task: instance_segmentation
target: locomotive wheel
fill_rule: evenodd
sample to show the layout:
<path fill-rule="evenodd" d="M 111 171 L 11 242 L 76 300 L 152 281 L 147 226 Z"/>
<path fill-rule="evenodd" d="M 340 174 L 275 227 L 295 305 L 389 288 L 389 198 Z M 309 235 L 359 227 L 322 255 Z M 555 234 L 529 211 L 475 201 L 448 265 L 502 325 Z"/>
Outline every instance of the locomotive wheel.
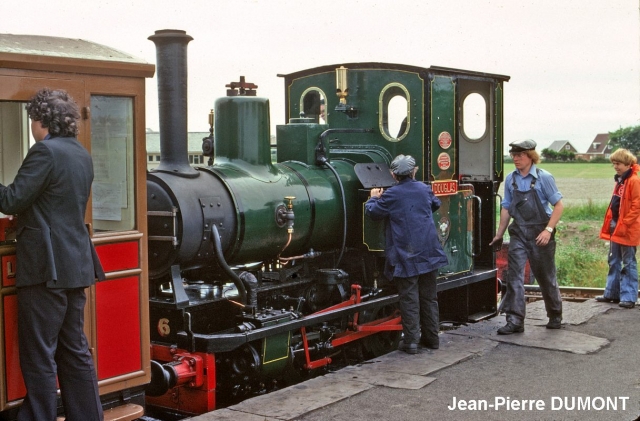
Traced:
<path fill-rule="evenodd" d="M 261 364 L 260 355 L 252 345 L 247 344 L 233 353 L 233 358 L 231 362 L 231 368 L 234 374 L 238 376 L 248 376 L 255 375 L 260 372 Z"/>
<path fill-rule="evenodd" d="M 375 358 L 393 351 L 397 350 L 401 337 L 402 331 L 389 331 L 385 332 L 380 332 L 362 339 L 362 343 L 369 358 Z M 360 313 L 360 323 L 364 323 L 393 315 L 398 311 L 398 305 L 389 305 Z"/>

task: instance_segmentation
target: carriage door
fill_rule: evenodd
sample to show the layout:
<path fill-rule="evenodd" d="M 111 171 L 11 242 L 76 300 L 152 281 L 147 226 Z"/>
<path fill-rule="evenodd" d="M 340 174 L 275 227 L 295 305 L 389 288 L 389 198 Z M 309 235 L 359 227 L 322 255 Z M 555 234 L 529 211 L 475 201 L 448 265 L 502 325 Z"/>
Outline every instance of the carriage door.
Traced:
<path fill-rule="evenodd" d="M 42 78 L 0 74 L 0 183 L 7 185 L 13 181 L 30 147 L 35 142 L 30 131 L 30 122 L 25 107 L 27 102 L 37 91 L 45 86 L 55 86 L 66 91 L 73 96 L 81 108 L 84 90 L 84 82 L 60 79 L 51 79 L 44 82 Z M 12 406 L 25 396 L 26 392 L 19 365 L 19 356 L 17 326 L 17 300 L 15 282 L 16 257 L 15 252 L 15 220 L 10 221 L 7 215 L 0 213 L 0 257 L 1 261 L 0 312 L 2 331 L 2 346 L 0 350 L 0 411 Z"/>
<path fill-rule="evenodd" d="M 143 248 L 143 228 L 139 224 L 140 207 L 138 193 L 142 196 L 143 191 L 137 191 L 135 184 L 137 180 L 144 182 L 144 175 L 136 172 L 136 157 L 145 154 L 136 153 L 135 130 L 135 96 L 91 94 L 90 103 L 91 144 L 90 148 L 94 166 L 94 179 L 92 187 L 92 225 L 96 250 L 108 278 L 95 284 L 95 303 L 97 371 L 98 381 L 108 383 L 114 379 L 130 377 L 142 382 L 146 349 L 146 325 L 140 322 L 146 320 L 146 295 L 145 290 L 146 278 L 143 274 L 142 252 Z M 142 156 L 137 165 L 144 166 L 146 157 Z"/>
<path fill-rule="evenodd" d="M 147 197 L 142 191 L 139 198 L 134 184 L 138 179 L 144 184 L 144 137 L 135 132 L 141 140 L 139 146 L 134 139 L 136 98 L 144 92 L 144 82 L 117 81 L 109 91 L 122 90 L 126 95 L 92 95 L 88 93 L 97 86 L 103 90 L 110 86 L 103 78 L 78 80 L 54 79 L 49 74 L 33 78 L 0 74 L 0 184 L 11 184 L 33 140 L 30 130 L 30 121 L 25 109 L 26 102 L 40 89 L 45 86 L 66 90 L 75 100 L 81 111 L 78 140 L 91 152 L 94 165 L 94 182 L 92 188 L 92 200 L 87 209 L 86 222 L 108 278 L 87 289 L 87 305 L 85 309 L 85 330 L 96 365 L 101 394 L 117 390 L 124 385 L 130 387 L 147 383 L 148 349 L 146 276 L 142 256 L 146 251 L 143 235 L 144 225 L 140 227 L 139 218 L 147 209 L 139 202 Z M 20 369 L 17 330 L 17 300 L 15 282 L 15 222 L 11 223 L 5 215 L 0 214 L 1 303 L 0 312 L 3 327 L 0 349 L 0 411 L 16 406 L 26 393 Z"/>

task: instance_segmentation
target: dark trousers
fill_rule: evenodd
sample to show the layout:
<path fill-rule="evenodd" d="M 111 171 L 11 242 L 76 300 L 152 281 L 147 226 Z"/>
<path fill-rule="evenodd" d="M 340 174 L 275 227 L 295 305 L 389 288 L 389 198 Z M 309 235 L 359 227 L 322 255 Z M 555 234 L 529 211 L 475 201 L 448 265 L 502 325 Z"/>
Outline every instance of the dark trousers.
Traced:
<path fill-rule="evenodd" d="M 404 339 L 404 343 L 417 343 L 421 341 L 426 344 L 434 345 L 439 343 L 439 311 L 437 299 L 437 285 L 436 283 L 437 271 L 433 271 L 428 273 L 413 277 L 405 278 L 393 278 L 399 292 L 399 302 L 402 320 Z"/>
<path fill-rule="evenodd" d="M 556 276 L 555 254 L 556 244 L 553 237 L 546 246 L 539 246 L 535 244 L 535 237 L 543 228 L 536 227 L 531 229 L 531 233 L 513 230 L 509 227 L 510 239 L 508 254 L 508 272 L 506 292 L 501 304 L 501 311 L 505 312 L 507 321 L 522 327 L 526 314 L 526 303 L 524 281 L 525 266 L 528 259 L 533 274 L 539 284 L 548 317 L 562 316 L 562 303 Z"/>
<path fill-rule="evenodd" d="M 62 400 L 67 421 L 99 421 L 103 419 L 103 414 L 99 396 L 96 373 L 84 331 L 84 310 L 86 299 L 83 288 L 69 289 L 50 289 L 44 284 L 18 288 L 18 329 L 20 352 L 20 364 L 27 391 L 26 396 L 18 414 L 18 421 L 55 421 L 57 413 L 57 393 L 56 374 L 60 387 Z"/>

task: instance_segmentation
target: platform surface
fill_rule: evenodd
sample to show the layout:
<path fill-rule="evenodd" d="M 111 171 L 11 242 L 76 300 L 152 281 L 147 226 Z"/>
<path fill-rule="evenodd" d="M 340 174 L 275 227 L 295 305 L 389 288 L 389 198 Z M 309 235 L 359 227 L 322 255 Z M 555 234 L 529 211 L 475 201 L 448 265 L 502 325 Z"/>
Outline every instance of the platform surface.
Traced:
<path fill-rule="evenodd" d="M 440 334 L 440 350 L 421 349 L 417 355 L 408 355 L 399 351 L 262 396 L 247 400 L 237 405 L 188 419 L 192 421 L 230 420 L 244 421 L 289 420 L 319 421 L 396 420 L 402 421 L 425 420 L 637 420 L 640 415 L 640 307 L 628 310 L 613 304 L 590 301 L 581 303 L 563 302 L 563 327 L 559 331 L 544 328 L 547 321 L 542 300 L 528 305 L 524 334 L 497 335 L 497 329 L 505 323 L 504 315 Z"/>

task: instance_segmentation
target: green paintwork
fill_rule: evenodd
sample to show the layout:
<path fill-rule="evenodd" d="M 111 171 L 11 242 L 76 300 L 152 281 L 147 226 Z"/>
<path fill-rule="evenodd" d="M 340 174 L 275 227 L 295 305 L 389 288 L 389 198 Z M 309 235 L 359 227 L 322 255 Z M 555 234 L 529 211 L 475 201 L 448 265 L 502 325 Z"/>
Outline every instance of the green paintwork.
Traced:
<path fill-rule="evenodd" d="M 272 164 L 270 148 L 268 99 L 237 96 L 222 98 L 216 101 L 214 142 L 216 156 L 213 168 L 232 195 L 236 214 L 237 226 L 236 238 L 231 241 L 232 245 L 225 255 L 231 264 L 238 264 L 306 253 L 312 248 L 317 251 L 334 250 L 341 246 L 341 235 L 335 235 L 343 230 L 340 186 L 333 172 L 324 166 L 318 166 L 305 163 L 296 153 L 303 153 L 311 157 L 320 128 L 316 125 L 290 125 L 285 129 L 278 156 L 287 156 L 287 151 L 291 152 L 286 163 Z M 351 164 L 337 160 L 333 165 L 346 192 L 357 191 L 359 185 Z M 288 204 L 284 197 L 293 197 L 292 202 L 295 217 L 291 243 L 287 246 L 289 236 L 286 226 L 277 223 L 277 210 Z M 347 193 L 346 198 L 348 218 L 360 218 L 355 195 Z M 349 227 L 350 238 L 361 235 L 359 226 Z"/>
<path fill-rule="evenodd" d="M 307 252 L 311 248 L 317 251 L 333 249 L 340 246 L 340 237 L 335 234 L 342 231 L 342 209 L 339 187 L 332 172 L 327 169 L 299 163 L 276 164 L 269 170 L 260 171 L 240 161 L 231 164 L 217 164 L 213 167 L 224 176 L 224 180 L 232 191 L 243 191 L 243 196 L 234 195 L 239 235 L 235 242 L 236 246 L 231 263 L 244 263 L 252 261 L 261 261 L 268 257 L 274 258 L 281 253 L 283 257 Z M 276 223 L 276 208 L 286 205 L 285 196 L 296 197 L 292 201 L 295 218 L 291 244 L 283 251 L 288 239 L 287 228 Z M 340 163 L 335 164 L 347 191 L 353 191 L 357 180 L 353 172 L 353 167 Z M 347 196 L 348 213 L 354 208 L 355 204 L 353 196 Z"/>
<path fill-rule="evenodd" d="M 303 93 L 310 88 L 315 88 L 326 94 L 327 128 L 362 128 L 373 129 L 373 133 L 336 133 L 331 135 L 330 153 L 331 159 L 346 159 L 356 163 L 369 162 L 379 162 L 388 164 L 398 153 L 411 154 L 417 158 L 421 169 L 418 177 L 422 176 L 424 150 L 423 149 L 422 135 L 424 127 L 424 103 L 423 99 L 424 81 L 418 73 L 400 70 L 389 69 L 373 71 L 365 68 L 348 70 L 348 90 L 347 105 L 357 108 L 357 118 L 352 118 L 343 112 L 334 110 L 340 101 L 335 94 L 335 72 L 319 73 L 297 79 L 288 87 L 290 100 L 287 112 L 289 120 L 300 116 L 300 101 Z M 410 92 L 409 105 L 410 124 L 411 130 L 401 141 L 388 141 L 380 132 L 379 94 L 389 83 L 399 83 Z M 306 155 L 301 153 L 300 160 L 305 159 Z M 280 141 L 280 132 L 278 132 L 278 144 Z M 283 160 L 278 152 L 279 161 Z"/>
<path fill-rule="evenodd" d="M 456 90 L 452 78 L 447 76 L 435 76 L 431 82 L 431 113 L 430 117 L 431 125 L 431 142 L 430 146 L 431 154 L 430 168 L 431 172 L 431 180 L 443 180 L 452 179 L 455 174 L 457 174 L 456 167 L 457 163 L 456 154 L 457 142 L 456 123 L 455 100 Z M 445 149 L 440 146 L 438 142 L 438 138 L 441 133 L 446 131 L 451 135 L 453 142 L 449 148 Z M 450 158 L 450 167 L 442 171 L 438 165 L 438 159 L 441 154 L 448 154 Z"/>
<path fill-rule="evenodd" d="M 215 146 L 216 162 L 241 160 L 251 165 L 267 168 L 271 161 L 270 138 L 270 121 L 269 100 L 265 98 L 241 96 L 219 98 L 215 103 Z"/>
<path fill-rule="evenodd" d="M 262 340 L 262 349 L 260 354 L 263 374 L 275 377 L 281 373 L 290 362 L 290 332 L 285 332 L 268 337 Z"/>
<path fill-rule="evenodd" d="M 414 155 L 421 169 L 416 178 L 432 180 L 450 180 L 456 176 L 457 157 L 456 152 L 458 145 L 456 129 L 457 116 L 455 111 L 456 87 L 452 76 L 434 75 L 429 79 L 429 101 L 425 101 L 424 94 L 425 90 L 424 79 L 419 73 L 393 69 L 348 69 L 349 93 L 347 104 L 358 110 L 357 119 L 335 109 L 338 102 L 338 96 L 327 95 L 327 125 L 294 123 L 278 127 L 278 161 L 292 160 L 313 163 L 315 158 L 315 146 L 321 131 L 327 128 L 373 128 L 375 133 L 369 134 L 336 133 L 328 136 L 331 140 L 329 157 L 332 161 L 343 160 L 353 163 L 371 162 L 388 163 L 399 153 Z M 472 225 L 469 220 L 472 214 L 471 191 L 461 191 L 454 195 L 440 197 L 443 207 L 433 215 L 436 226 L 447 227 L 442 244 L 450 263 L 440 271 L 444 275 L 458 274 L 472 270 Z M 381 132 L 384 125 L 381 119 L 380 104 L 385 86 L 404 86 L 410 94 L 409 100 L 410 130 L 401 141 L 388 140 Z M 335 72 L 322 72 L 296 79 L 289 87 L 289 117 L 293 122 L 300 116 L 303 94 L 314 88 L 325 94 L 335 91 Z M 383 251 L 385 243 L 384 221 L 374 221 L 364 216 L 363 205 L 366 196 L 361 194 L 359 207 L 362 217 L 361 243 L 370 251 Z M 443 148 L 438 142 L 438 135 L 446 130 L 453 140 L 448 148 Z M 438 157 L 442 152 L 450 155 L 450 167 L 442 171 L 438 165 Z M 430 162 L 426 162 L 427 156 L 431 157 Z M 425 153 L 428 146 L 430 154 Z M 423 173 L 424 168 L 430 172 Z"/>
<path fill-rule="evenodd" d="M 363 216 L 363 243 L 369 251 L 384 251 L 385 247 L 385 221 L 376 221 L 365 215 Z M 363 215 L 364 213 L 364 203 L 363 205 Z"/>
<path fill-rule="evenodd" d="M 288 161 L 296 161 L 311 164 L 315 163 L 315 149 L 320 135 L 327 127 L 326 125 L 314 124 L 289 124 L 287 125 L 279 125 L 276 127 L 277 139 L 277 157 L 279 162 Z"/>
<path fill-rule="evenodd" d="M 473 203 L 471 198 L 472 190 L 459 190 L 457 194 L 446 196 L 439 196 L 442 204 L 439 210 L 434 213 L 434 222 L 449 263 L 444 267 L 440 268 L 439 274 L 448 276 L 470 271 L 473 269 L 472 249 L 473 251 L 471 218 L 473 207 Z"/>
<path fill-rule="evenodd" d="M 473 263 L 471 252 L 473 246 L 471 226 L 469 222 L 473 204 L 470 197 L 473 193 L 469 190 L 462 190 L 454 195 L 438 197 L 442 203 L 441 208 L 432 215 L 442 245 L 449 263 L 438 271 L 442 275 L 447 276 L 471 271 Z M 365 216 L 363 220 L 364 229 L 363 240 L 369 251 L 384 251 L 385 243 L 385 221 L 375 221 Z"/>

